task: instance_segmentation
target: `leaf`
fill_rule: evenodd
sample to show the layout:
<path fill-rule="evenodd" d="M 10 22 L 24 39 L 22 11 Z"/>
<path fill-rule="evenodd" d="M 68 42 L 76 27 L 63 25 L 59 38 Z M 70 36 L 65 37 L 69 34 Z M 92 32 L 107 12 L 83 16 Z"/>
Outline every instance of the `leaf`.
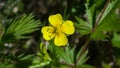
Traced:
<path fill-rule="evenodd" d="M 104 63 L 103 63 L 102 67 L 105 68 L 112 68 L 110 64 Z"/>
<path fill-rule="evenodd" d="M 113 1 L 109 3 L 104 13 L 103 14 L 103 15 L 100 20 L 99 23 L 100 24 L 103 19 L 108 15 L 113 8 L 117 2 L 119 0 L 113 0 Z"/>
<path fill-rule="evenodd" d="M 75 16 L 75 20 L 76 19 L 78 23 L 75 23 L 76 28 L 78 28 L 78 33 L 79 31 L 81 35 L 84 35 L 90 33 L 91 29 L 92 29 L 91 25 L 80 18 L 79 18 Z"/>
<path fill-rule="evenodd" d="M 33 57 L 35 55 L 26 55 L 28 56 L 20 57 L 19 56 L 20 60 L 20 61 L 27 60 Z"/>
<path fill-rule="evenodd" d="M 102 40 L 106 38 L 108 38 L 108 36 L 106 34 L 101 31 L 96 31 L 90 35 L 90 38 L 93 40 Z"/>
<path fill-rule="evenodd" d="M 102 31 L 111 32 L 116 31 L 114 32 L 120 31 L 120 26 L 119 22 L 120 24 L 118 16 L 116 16 L 114 12 L 116 10 L 113 11 L 108 15 L 107 16 L 97 27 L 96 31 Z"/>
<path fill-rule="evenodd" d="M 99 24 L 96 29 L 94 33 L 92 33 L 90 38 L 94 40 L 101 40 L 105 39 L 109 37 L 107 34 L 109 32 L 115 32 L 120 31 L 120 26 L 119 22 L 120 24 L 118 16 L 115 14 L 115 7 L 114 7 L 116 3 L 118 0 L 113 0 L 115 1 L 110 2 L 103 15 L 99 23 Z"/>
<path fill-rule="evenodd" d="M 96 5 L 95 4 L 93 5 L 89 8 L 89 3 L 85 3 L 86 11 L 87 16 L 88 20 L 88 24 L 89 23 L 91 28 L 92 28 L 95 22 L 95 9 Z"/>
<path fill-rule="evenodd" d="M 72 49 L 69 48 L 71 47 L 66 46 L 64 50 L 62 47 L 55 46 L 53 42 L 53 40 L 48 43 L 50 43 L 49 48 L 51 52 L 55 55 L 57 55 L 57 57 L 58 57 L 60 61 L 66 62 L 68 64 L 73 64 L 74 62 L 74 48 Z M 53 58 L 53 57 L 52 56 L 52 58 Z"/>
<path fill-rule="evenodd" d="M 13 64 L 5 64 L 7 63 L 4 64 L 0 63 L 0 68 L 15 68 L 17 67 Z"/>
<path fill-rule="evenodd" d="M 42 59 L 45 61 L 47 60 L 51 61 L 51 59 L 47 51 L 47 47 L 41 42 L 39 48 L 40 46 L 40 52 L 38 54 L 41 58 Z"/>
<path fill-rule="evenodd" d="M 82 65 L 87 61 L 88 57 L 87 58 L 88 50 L 86 50 L 82 55 L 79 60 L 77 65 Z M 83 46 L 78 53 L 76 58 L 78 59 L 80 54 L 81 54 L 81 52 L 83 48 Z"/>
<path fill-rule="evenodd" d="M 75 48 L 70 49 L 70 47 L 66 46 L 65 48 L 66 58 L 67 56 L 67 61 L 66 62 L 70 61 L 69 62 L 69 64 L 73 64 L 74 62 L 74 52 Z"/>
<path fill-rule="evenodd" d="M 80 65 L 75 68 L 96 68 L 90 65 Z"/>
<path fill-rule="evenodd" d="M 37 64 L 31 65 L 27 68 L 42 68 L 50 63 L 50 61 L 44 61 L 42 62 Z"/>
<path fill-rule="evenodd" d="M 113 33 L 113 37 L 111 41 L 112 41 L 113 46 L 116 47 L 120 48 L 120 35 L 116 34 L 118 33 Z"/>
<path fill-rule="evenodd" d="M 40 26 L 40 22 L 38 20 L 34 20 L 33 17 L 35 17 L 31 14 L 28 15 L 23 15 L 23 17 L 19 19 L 17 18 L 13 20 L 10 22 L 10 26 L 7 28 L 5 33 L 3 41 L 4 40 L 8 40 L 7 39 L 11 40 L 14 39 L 12 40 L 16 39 L 20 39 L 27 38 L 29 37 L 25 35 L 33 32 L 39 29 L 38 27 Z"/>
<path fill-rule="evenodd" d="M 69 49 L 71 48 L 67 46 L 67 48 L 66 46 L 64 51 L 62 48 L 56 46 L 56 53 L 62 60 L 63 61 L 69 64 L 73 64 L 74 62 L 74 47 L 73 49 Z"/>

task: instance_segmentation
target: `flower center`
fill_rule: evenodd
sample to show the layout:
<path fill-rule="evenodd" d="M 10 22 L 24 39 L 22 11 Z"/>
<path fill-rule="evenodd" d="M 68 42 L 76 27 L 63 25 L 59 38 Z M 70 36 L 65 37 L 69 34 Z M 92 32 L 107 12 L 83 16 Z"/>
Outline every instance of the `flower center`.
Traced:
<path fill-rule="evenodd" d="M 55 31 L 54 31 L 57 36 L 58 34 L 58 37 L 61 32 L 61 27 L 59 25 L 58 27 L 54 27 L 55 29 Z"/>

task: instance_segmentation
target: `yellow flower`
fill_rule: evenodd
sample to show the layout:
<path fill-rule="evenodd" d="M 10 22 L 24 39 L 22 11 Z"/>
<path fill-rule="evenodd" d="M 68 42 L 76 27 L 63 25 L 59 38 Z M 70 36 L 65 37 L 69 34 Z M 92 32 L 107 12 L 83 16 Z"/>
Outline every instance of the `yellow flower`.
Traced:
<path fill-rule="evenodd" d="M 68 43 L 68 39 L 67 39 L 66 35 L 70 35 L 74 33 L 75 29 L 73 25 L 73 22 L 69 20 L 63 21 L 63 19 L 61 15 L 60 14 L 56 14 L 54 15 L 50 15 L 48 19 L 50 23 L 50 26 L 44 26 L 41 31 L 43 35 L 43 38 L 46 40 L 50 40 L 54 38 L 54 42 L 56 46 L 64 46 Z"/>

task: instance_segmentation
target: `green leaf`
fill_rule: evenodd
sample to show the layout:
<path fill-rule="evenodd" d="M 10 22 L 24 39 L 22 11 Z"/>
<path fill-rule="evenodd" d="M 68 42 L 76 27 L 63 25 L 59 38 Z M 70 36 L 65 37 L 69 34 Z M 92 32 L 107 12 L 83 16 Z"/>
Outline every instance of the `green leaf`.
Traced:
<path fill-rule="evenodd" d="M 108 36 L 101 31 L 96 31 L 90 35 L 90 38 L 93 40 L 102 40 L 108 37 Z"/>
<path fill-rule="evenodd" d="M 70 63 L 68 64 L 73 64 L 74 62 L 74 52 L 75 48 L 70 49 L 70 47 L 66 46 L 65 48 L 66 58 L 67 56 L 67 61 L 65 61 Z"/>
<path fill-rule="evenodd" d="M 0 63 L 0 68 L 16 68 L 14 64 L 4 64 Z"/>
<path fill-rule="evenodd" d="M 113 1 L 109 3 L 104 13 L 103 14 L 103 15 L 100 20 L 99 23 L 100 24 L 103 19 L 108 15 L 113 8 L 117 2 L 119 0 L 113 0 Z"/>
<path fill-rule="evenodd" d="M 98 25 L 96 31 L 102 31 L 107 32 L 111 32 L 116 31 L 114 32 L 120 31 L 120 23 L 119 25 L 120 21 L 119 23 L 119 18 L 114 12 L 116 11 L 114 10 L 112 11 L 111 11 L 109 15 L 107 15 L 105 19 Z"/>
<path fill-rule="evenodd" d="M 103 63 L 102 67 L 105 68 L 112 68 L 110 64 Z"/>
<path fill-rule="evenodd" d="M 88 22 L 91 26 L 90 27 L 92 28 L 96 20 L 95 19 L 95 9 L 96 5 L 95 4 L 90 7 L 89 8 L 89 3 L 85 3 L 86 10 L 87 18 L 88 18 Z"/>
<path fill-rule="evenodd" d="M 33 17 L 34 17 L 33 14 L 28 14 L 30 15 L 23 15 L 23 17 L 19 19 L 17 18 L 11 21 L 10 24 L 10 25 L 6 30 L 4 37 L 5 40 L 10 39 L 8 40 L 16 39 L 20 39 L 27 38 L 29 37 L 25 35 L 33 32 L 39 29 L 38 27 L 40 26 L 40 22 L 38 20 L 34 20 Z M 9 37 L 9 38 L 8 39 L 8 37 Z"/>
<path fill-rule="evenodd" d="M 41 42 L 39 48 L 40 46 L 40 52 L 38 52 L 38 54 L 41 58 L 42 59 L 45 61 L 47 60 L 51 61 L 51 59 L 47 51 L 47 47 Z"/>
<path fill-rule="evenodd" d="M 116 34 L 118 33 L 113 33 L 113 37 L 111 41 L 112 41 L 113 46 L 116 47 L 120 48 L 120 35 Z"/>
<path fill-rule="evenodd" d="M 88 50 L 86 50 L 82 55 L 79 60 L 77 65 L 82 65 L 88 60 L 87 53 L 88 55 Z M 78 60 L 80 53 L 81 55 L 81 52 L 83 48 L 83 46 L 78 53 L 76 57 Z"/>
<path fill-rule="evenodd" d="M 76 19 L 78 23 L 75 23 L 76 28 L 78 28 L 78 33 L 79 31 L 81 35 L 84 35 L 90 33 L 91 29 L 92 29 L 91 25 L 87 22 L 83 20 L 82 19 L 75 16 L 75 20 Z"/>
<path fill-rule="evenodd" d="M 20 60 L 20 61 L 25 60 L 26 60 L 33 57 L 35 55 L 26 55 L 28 56 L 20 57 L 19 56 Z"/>
<path fill-rule="evenodd" d="M 75 68 L 96 68 L 90 65 L 80 65 Z"/>
<path fill-rule="evenodd" d="M 69 64 L 73 64 L 74 62 L 74 47 L 73 49 L 69 49 L 71 48 L 67 46 L 66 45 L 65 50 L 62 50 L 64 49 L 56 46 L 56 53 L 62 60 L 63 61 Z"/>
<path fill-rule="evenodd" d="M 42 68 L 50 63 L 50 61 L 44 61 L 42 62 L 37 64 L 31 65 L 27 68 Z"/>
<path fill-rule="evenodd" d="M 89 38 L 96 40 L 101 40 L 105 39 L 109 37 L 107 34 L 109 32 L 115 32 L 113 31 L 117 32 L 115 31 L 120 31 L 120 27 L 119 20 L 118 16 L 115 14 L 115 7 L 114 7 L 116 3 L 118 0 L 115 0 L 111 2 L 108 4 L 108 6 L 105 11 L 99 23 L 99 24 L 95 30 L 95 32 L 91 34 L 91 37 Z"/>

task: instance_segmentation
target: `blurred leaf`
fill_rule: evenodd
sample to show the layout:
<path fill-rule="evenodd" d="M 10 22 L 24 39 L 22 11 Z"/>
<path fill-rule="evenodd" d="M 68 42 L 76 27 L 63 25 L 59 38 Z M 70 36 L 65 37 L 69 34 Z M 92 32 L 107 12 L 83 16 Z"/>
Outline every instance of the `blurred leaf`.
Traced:
<path fill-rule="evenodd" d="M 112 68 L 109 64 L 103 63 L 102 67 L 105 68 Z"/>
<path fill-rule="evenodd" d="M 61 66 L 57 68 L 71 68 L 69 66 L 63 65 L 59 65 Z"/>
<path fill-rule="evenodd" d="M 105 0 L 94 0 L 94 4 L 95 3 L 97 7 L 103 6 L 103 4 Z"/>
<path fill-rule="evenodd" d="M 16 68 L 14 64 L 1 64 L 0 62 L 0 68 Z"/>
<path fill-rule="evenodd" d="M 118 33 L 113 33 L 113 37 L 111 41 L 112 41 L 113 46 L 120 48 L 120 35 L 116 34 Z"/>
<path fill-rule="evenodd" d="M 34 55 L 25 55 L 27 56 L 22 57 L 24 56 L 20 57 L 19 55 L 20 61 L 31 59 Z"/>
<path fill-rule="evenodd" d="M 42 62 L 37 64 L 31 65 L 27 68 L 42 68 L 50 63 L 50 61 L 44 61 Z"/>
<path fill-rule="evenodd" d="M 4 28 L 1 22 L 0 24 L 0 42 L 1 44 L 1 40 L 4 33 Z"/>
<path fill-rule="evenodd" d="M 81 35 L 84 35 L 90 33 L 90 32 L 92 28 L 92 26 L 87 22 L 86 22 L 80 18 L 79 18 L 75 16 L 76 19 L 78 23 L 79 24 L 75 23 L 76 28 L 78 28 L 78 33 L 79 31 Z"/>
<path fill-rule="evenodd" d="M 75 68 L 96 68 L 90 65 L 80 65 Z"/>

